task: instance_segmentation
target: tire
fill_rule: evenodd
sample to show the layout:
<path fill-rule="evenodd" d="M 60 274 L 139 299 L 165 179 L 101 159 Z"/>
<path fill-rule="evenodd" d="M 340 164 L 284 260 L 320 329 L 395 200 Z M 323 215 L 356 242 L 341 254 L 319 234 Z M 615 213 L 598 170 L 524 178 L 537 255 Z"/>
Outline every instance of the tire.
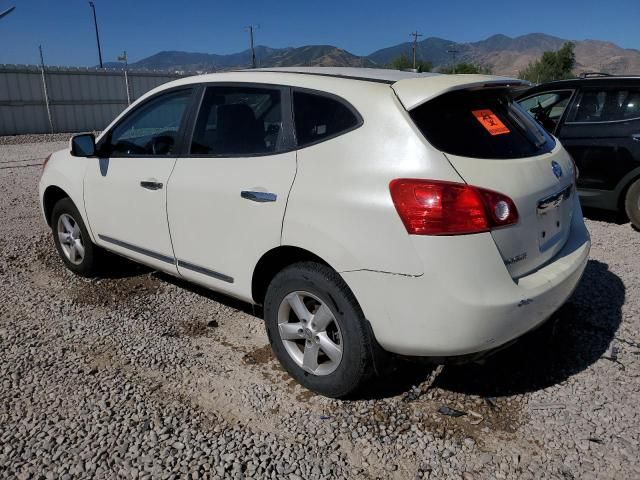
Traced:
<path fill-rule="evenodd" d="M 328 266 L 312 262 L 300 262 L 285 268 L 274 277 L 267 290 L 264 305 L 264 314 L 268 336 L 275 354 L 284 369 L 299 383 L 307 389 L 328 397 L 341 398 L 355 393 L 374 372 L 374 356 L 373 339 L 363 314 L 353 294 L 340 276 Z M 315 372 L 310 370 L 315 367 L 313 360 L 314 354 L 317 361 Z M 280 322 L 290 326 L 281 328 Z M 309 351 L 308 358 L 303 352 Z M 338 350 L 341 350 L 338 361 Z M 300 316 L 295 312 L 303 312 Z"/>
<path fill-rule="evenodd" d="M 628 188 L 625 198 L 625 209 L 626 213 L 632 224 L 637 230 L 640 230 L 640 179 L 638 179 Z"/>
<path fill-rule="evenodd" d="M 81 276 L 87 277 L 96 276 L 98 268 L 99 247 L 93 244 L 82 218 L 74 203 L 68 197 L 60 200 L 54 206 L 51 217 L 51 227 L 55 246 L 63 262 L 68 269 Z"/>

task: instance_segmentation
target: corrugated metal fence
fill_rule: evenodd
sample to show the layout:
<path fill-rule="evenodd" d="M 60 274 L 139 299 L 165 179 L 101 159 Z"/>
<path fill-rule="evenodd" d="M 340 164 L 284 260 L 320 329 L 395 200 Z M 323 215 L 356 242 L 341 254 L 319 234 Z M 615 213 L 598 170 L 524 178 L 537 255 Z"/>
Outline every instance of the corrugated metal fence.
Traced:
<path fill-rule="evenodd" d="M 159 85 L 182 76 L 177 74 L 149 72 L 128 72 L 126 76 L 124 71 L 114 70 L 80 69 L 53 67 L 45 67 L 44 74 L 39 66 L 0 65 L 0 135 L 70 132 L 101 130 L 109 124 L 128 104 L 128 99 L 132 102 L 151 89 Z"/>

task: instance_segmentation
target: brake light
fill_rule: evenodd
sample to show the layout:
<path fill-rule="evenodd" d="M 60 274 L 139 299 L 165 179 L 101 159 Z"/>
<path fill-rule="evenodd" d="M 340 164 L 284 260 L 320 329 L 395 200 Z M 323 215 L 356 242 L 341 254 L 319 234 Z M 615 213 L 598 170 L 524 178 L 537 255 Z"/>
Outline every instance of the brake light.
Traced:
<path fill-rule="evenodd" d="M 508 197 L 500 193 L 461 183 L 431 180 L 413 179 L 395 179 L 389 185 L 391 196 L 397 211 L 409 234 L 420 235 L 452 235 L 478 233 L 514 224 L 518 222 L 518 213 L 514 202 Z"/>

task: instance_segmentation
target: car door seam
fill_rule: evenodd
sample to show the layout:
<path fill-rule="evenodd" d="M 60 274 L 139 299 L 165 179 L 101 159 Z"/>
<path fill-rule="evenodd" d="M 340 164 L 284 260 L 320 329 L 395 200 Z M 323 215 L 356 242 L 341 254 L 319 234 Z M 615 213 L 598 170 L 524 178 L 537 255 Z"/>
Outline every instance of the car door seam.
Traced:
<path fill-rule="evenodd" d="M 167 228 L 168 233 L 172 252 L 174 259 L 174 264 L 179 275 L 178 263 L 171 232 L 171 227 L 169 219 L 168 203 L 169 189 L 170 180 L 177 165 L 179 158 L 175 158 L 174 164 L 168 177 L 167 177 L 165 193 L 165 212 Z"/>
<path fill-rule="evenodd" d="M 293 178 L 286 198 L 285 205 L 282 217 L 281 225 L 280 240 L 279 244 L 282 245 L 283 241 L 284 226 L 288 205 L 290 196 L 297 176 L 298 170 L 298 152 L 296 149 L 295 154 L 295 169 Z"/>

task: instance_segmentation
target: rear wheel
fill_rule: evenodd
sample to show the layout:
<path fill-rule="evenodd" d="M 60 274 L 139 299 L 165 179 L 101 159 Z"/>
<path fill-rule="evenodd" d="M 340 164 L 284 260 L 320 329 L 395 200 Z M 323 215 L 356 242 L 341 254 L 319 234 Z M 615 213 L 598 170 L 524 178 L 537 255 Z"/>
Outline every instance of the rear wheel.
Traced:
<path fill-rule="evenodd" d="M 63 198 L 57 202 L 52 211 L 51 226 L 56 248 L 66 267 L 75 273 L 84 276 L 94 276 L 97 272 L 97 263 L 98 247 L 93 244 L 79 212 L 70 198 Z"/>
<path fill-rule="evenodd" d="M 353 294 L 338 274 L 326 265 L 310 262 L 304 262 L 289 266 L 275 276 L 268 288 L 264 306 L 265 321 L 270 342 L 277 358 L 290 375 L 306 388 L 330 397 L 343 397 L 353 393 L 370 377 L 373 371 L 372 339 L 361 310 Z"/>
<path fill-rule="evenodd" d="M 630 220 L 632 224 L 636 229 L 640 229 L 640 178 L 631 185 L 627 191 L 625 199 L 625 209 L 626 213 Z"/>

